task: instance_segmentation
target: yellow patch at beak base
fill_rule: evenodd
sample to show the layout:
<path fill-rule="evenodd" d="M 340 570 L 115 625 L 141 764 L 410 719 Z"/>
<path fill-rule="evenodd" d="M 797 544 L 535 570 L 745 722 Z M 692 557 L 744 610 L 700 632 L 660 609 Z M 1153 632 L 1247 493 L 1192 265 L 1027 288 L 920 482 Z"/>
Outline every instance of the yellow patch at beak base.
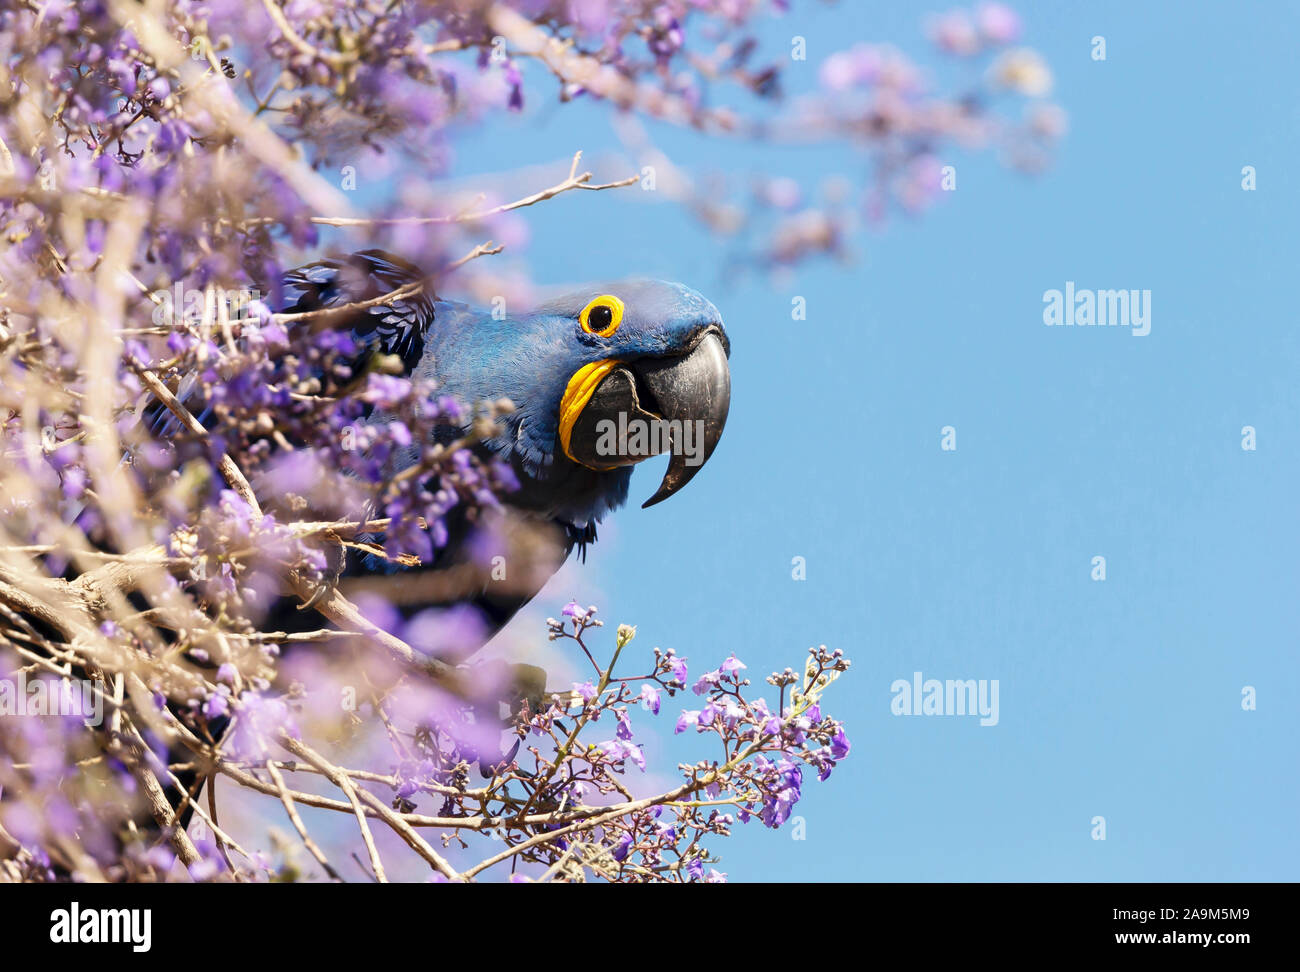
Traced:
<path fill-rule="evenodd" d="M 562 397 L 559 413 L 559 437 L 562 450 L 569 459 L 585 466 L 570 453 L 570 442 L 574 425 L 601 381 L 622 362 L 616 359 L 608 359 L 584 365 L 572 376 Z"/>

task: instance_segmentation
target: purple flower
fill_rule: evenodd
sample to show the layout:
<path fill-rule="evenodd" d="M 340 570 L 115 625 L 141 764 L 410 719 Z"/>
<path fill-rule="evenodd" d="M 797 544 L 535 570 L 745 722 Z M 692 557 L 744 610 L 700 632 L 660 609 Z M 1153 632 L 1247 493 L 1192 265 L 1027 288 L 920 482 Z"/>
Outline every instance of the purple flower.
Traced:
<path fill-rule="evenodd" d="M 679 734 L 684 731 L 690 726 L 697 724 L 700 713 L 698 710 L 683 710 L 678 719 L 675 725 L 674 734 Z"/>
<path fill-rule="evenodd" d="M 642 686 L 640 697 L 640 701 L 643 707 L 656 715 L 660 712 L 661 703 L 659 690 L 653 685 L 647 683 Z"/>
<path fill-rule="evenodd" d="M 196 862 L 188 867 L 189 872 L 192 878 L 197 882 L 202 882 L 210 880 L 216 876 L 220 871 L 219 865 L 211 860 L 204 859 Z"/>
<path fill-rule="evenodd" d="M 389 422 L 387 427 L 392 441 L 399 446 L 403 447 L 410 446 L 413 440 L 410 430 L 404 422 L 398 421 Z"/>
<path fill-rule="evenodd" d="M 644 772 L 646 764 L 643 753 L 639 746 L 619 739 L 605 741 L 598 744 L 597 748 L 601 751 L 612 761 L 617 763 L 630 759 Z"/>
<path fill-rule="evenodd" d="M 451 396 L 441 396 L 437 399 L 436 406 L 437 412 L 443 416 L 450 424 L 461 424 L 465 415 L 465 410 L 457 399 Z"/>
<path fill-rule="evenodd" d="M 166 872 L 170 870 L 176 860 L 175 856 L 169 848 L 161 845 L 157 845 L 145 851 L 142 857 L 143 862 L 161 872 Z"/>
<path fill-rule="evenodd" d="M 849 754 L 851 746 L 849 741 L 842 728 L 832 736 L 831 745 L 831 752 L 832 758 L 838 760 L 846 758 Z"/>
<path fill-rule="evenodd" d="M 267 343 L 284 346 L 288 344 L 288 335 L 284 325 L 272 321 L 273 312 L 266 302 L 260 299 L 253 299 L 245 307 L 247 314 L 260 322 L 263 326 L 260 337 Z M 274 334 L 270 333 L 273 327 L 275 329 Z"/>
<path fill-rule="evenodd" d="M 783 788 L 765 802 L 763 809 L 759 815 L 760 820 L 768 827 L 772 829 L 778 828 L 787 821 L 795 804 L 799 797 L 798 791 L 787 788 Z"/>
<path fill-rule="evenodd" d="M 804 716 L 799 716 L 792 719 L 788 722 L 786 727 L 790 734 L 791 741 L 798 745 L 802 745 L 806 739 L 806 733 L 810 727 L 809 720 Z"/>
<path fill-rule="evenodd" d="M 745 713 L 743 708 L 733 699 L 728 697 L 722 701 L 722 705 L 721 714 L 725 724 L 730 728 L 735 726 L 738 721 L 743 717 Z"/>
<path fill-rule="evenodd" d="M 716 670 L 711 672 L 707 672 L 698 679 L 692 689 L 695 695 L 702 695 L 707 691 L 719 684 L 721 677 L 720 671 Z"/>
<path fill-rule="evenodd" d="M 125 61 L 113 59 L 108 62 L 108 70 L 113 80 L 127 96 L 134 95 L 136 88 L 135 72 Z"/>
<path fill-rule="evenodd" d="M 482 615 L 473 606 L 461 604 L 445 609 L 427 609 L 416 614 L 406 626 L 403 636 L 412 646 L 429 655 L 455 654 L 467 652 L 469 646 L 480 644 L 485 629 Z"/>
<path fill-rule="evenodd" d="M 514 470 L 510 465 L 496 458 L 491 464 L 491 471 L 500 488 L 507 492 L 514 492 L 520 489 L 520 483 Z"/>
<path fill-rule="evenodd" d="M 227 715 L 229 711 L 229 704 L 228 697 L 222 690 L 211 694 L 205 702 L 202 708 L 203 715 L 208 719 L 215 719 Z"/>
<path fill-rule="evenodd" d="M 584 702 L 591 703 L 597 696 L 597 690 L 593 683 L 588 681 L 580 683 L 576 682 L 572 683 L 574 691 L 583 698 Z"/>
<path fill-rule="evenodd" d="M 174 152 L 183 147 L 189 137 L 189 129 L 183 122 L 176 120 L 170 120 L 165 122 L 160 126 L 156 141 L 157 148 L 163 152 Z"/>
<path fill-rule="evenodd" d="M 384 374 L 373 373 L 368 376 L 366 389 L 359 397 L 364 401 L 384 407 L 394 406 L 405 400 L 411 392 L 411 382 L 406 379 Z M 325 332 L 336 337 L 335 332 Z"/>
<path fill-rule="evenodd" d="M 628 832 L 624 832 L 610 852 L 615 861 L 621 862 L 625 860 L 629 853 L 634 841 L 632 834 Z"/>

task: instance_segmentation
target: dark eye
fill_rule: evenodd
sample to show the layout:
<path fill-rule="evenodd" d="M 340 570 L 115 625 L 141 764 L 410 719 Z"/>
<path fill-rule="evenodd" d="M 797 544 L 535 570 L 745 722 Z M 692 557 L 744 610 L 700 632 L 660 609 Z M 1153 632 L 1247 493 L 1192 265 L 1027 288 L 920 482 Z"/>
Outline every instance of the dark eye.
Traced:
<path fill-rule="evenodd" d="M 617 330 L 623 318 L 624 304 L 617 296 L 607 294 L 597 297 L 587 304 L 579 316 L 579 323 L 584 330 L 596 336 L 608 338 Z"/>
<path fill-rule="evenodd" d="M 613 314 L 611 308 L 603 304 L 595 306 L 590 313 L 588 318 L 589 326 L 592 331 L 600 332 L 606 330 L 612 322 L 613 318 Z"/>

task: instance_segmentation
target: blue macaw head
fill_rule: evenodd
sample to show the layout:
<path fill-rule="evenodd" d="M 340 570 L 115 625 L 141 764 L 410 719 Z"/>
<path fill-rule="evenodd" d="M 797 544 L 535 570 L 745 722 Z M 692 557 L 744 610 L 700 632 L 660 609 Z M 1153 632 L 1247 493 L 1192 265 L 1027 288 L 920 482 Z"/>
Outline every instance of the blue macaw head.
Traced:
<path fill-rule="evenodd" d="M 508 398 L 517 406 L 489 447 L 516 466 L 525 482 L 521 502 L 578 519 L 595 519 L 626 500 L 631 466 L 653 455 L 671 452 L 670 464 L 658 490 L 644 505 L 657 503 L 686 485 L 717 447 L 727 415 L 730 397 L 729 344 L 718 309 L 697 292 L 679 283 L 637 279 L 589 286 L 517 315 L 495 315 L 460 304 L 438 304 L 420 369 L 463 402 Z"/>

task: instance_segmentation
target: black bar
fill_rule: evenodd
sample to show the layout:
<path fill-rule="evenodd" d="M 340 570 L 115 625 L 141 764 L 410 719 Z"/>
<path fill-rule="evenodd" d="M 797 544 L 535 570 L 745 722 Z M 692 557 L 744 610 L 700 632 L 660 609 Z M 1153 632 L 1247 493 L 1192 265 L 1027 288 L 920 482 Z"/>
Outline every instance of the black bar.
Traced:
<path fill-rule="evenodd" d="M 149 909 L 149 958 L 210 951 L 219 939 L 234 957 L 244 936 L 256 936 L 258 955 L 337 957 L 338 942 L 429 941 L 431 959 L 441 946 L 455 951 L 522 946 L 541 925 L 551 925 L 571 949 L 579 947 L 572 934 L 593 920 L 607 934 L 624 934 L 649 946 L 661 936 L 665 946 L 676 936 L 667 927 L 684 921 L 693 935 L 731 928 L 766 934 L 783 928 L 817 950 L 833 947 L 839 936 L 856 951 L 923 945 L 926 954 L 968 951 L 970 955 L 1069 953 L 1079 950 L 1147 951 L 1172 946 L 1178 954 L 1285 944 L 1283 924 L 1295 898 L 1294 884 L 751 884 L 684 886 L 654 890 L 587 888 L 550 892 L 503 884 L 461 887 L 444 885 L 231 884 L 195 885 L 0 885 L 0 908 L 9 945 L 108 952 L 127 960 L 147 957 L 130 943 L 53 942 L 52 935 L 68 937 L 74 901 L 83 927 L 98 923 L 100 910 Z M 110 929 L 123 918 L 116 914 L 100 927 Z"/>

